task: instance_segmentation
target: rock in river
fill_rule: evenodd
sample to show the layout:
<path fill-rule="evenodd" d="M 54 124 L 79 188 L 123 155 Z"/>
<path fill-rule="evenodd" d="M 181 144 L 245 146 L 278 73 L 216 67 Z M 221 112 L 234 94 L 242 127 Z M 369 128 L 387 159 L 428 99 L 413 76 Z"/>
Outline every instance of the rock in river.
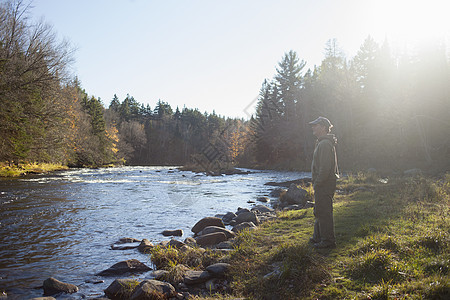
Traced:
<path fill-rule="evenodd" d="M 220 227 L 225 228 L 225 226 L 222 220 L 222 219 L 215 217 L 205 217 L 196 223 L 191 230 L 191 231 L 195 233 L 195 234 L 201 231 L 206 227 L 211 226 L 216 226 Z"/>
<path fill-rule="evenodd" d="M 108 269 L 105 270 L 97 274 L 97 276 L 107 276 L 120 275 L 128 273 L 140 273 L 152 270 L 152 269 L 139 261 L 135 259 L 131 259 L 129 260 L 123 261 L 115 264 Z"/>
<path fill-rule="evenodd" d="M 161 234 L 164 236 L 177 236 L 181 237 L 183 234 L 183 230 L 179 229 L 175 230 L 164 230 Z"/>
<path fill-rule="evenodd" d="M 54 295 L 60 293 L 75 293 L 78 291 L 78 287 L 75 285 L 62 282 L 52 277 L 47 279 L 43 282 L 44 295 L 48 296 L 50 295 Z"/>

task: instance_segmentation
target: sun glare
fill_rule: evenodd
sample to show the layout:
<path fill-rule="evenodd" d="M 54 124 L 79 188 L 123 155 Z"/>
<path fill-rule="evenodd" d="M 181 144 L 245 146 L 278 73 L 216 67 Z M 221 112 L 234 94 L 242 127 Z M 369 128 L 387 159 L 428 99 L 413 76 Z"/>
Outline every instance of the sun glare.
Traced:
<path fill-rule="evenodd" d="M 439 1 L 433 0 L 424 1 L 412 0 L 381 0 L 381 1 L 372 1 L 373 23 L 378 25 L 377 31 L 381 32 L 393 42 L 405 42 L 420 43 L 425 42 L 431 39 L 448 39 L 450 28 L 450 18 L 448 18 L 448 2 L 444 0 Z"/>

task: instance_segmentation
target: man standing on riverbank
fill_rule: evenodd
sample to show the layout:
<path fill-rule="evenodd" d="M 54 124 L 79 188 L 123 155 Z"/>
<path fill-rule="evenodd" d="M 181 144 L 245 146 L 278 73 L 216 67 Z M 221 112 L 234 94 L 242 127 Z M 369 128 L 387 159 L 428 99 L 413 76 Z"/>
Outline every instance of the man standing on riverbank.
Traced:
<path fill-rule="evenodd" d="M 313 244 L 315 248 L 331 248 L 336 246 L 334 230 L 333 213 L 333 199 L 336 187 L 337 171 L 337 159 L 335 147 L 336 143 L 336 137 L 329 132 L 333 126 L 327 118 L 323 117 L 319 117 L 310 123 L 313 133 L 317 138 L 316 144 L 313 156 L 312 167 L 312 182 L 314 190 L 314 196 L 315 200 L 314 211 L 315 220 L 313 237 L 309 239 Z"/>

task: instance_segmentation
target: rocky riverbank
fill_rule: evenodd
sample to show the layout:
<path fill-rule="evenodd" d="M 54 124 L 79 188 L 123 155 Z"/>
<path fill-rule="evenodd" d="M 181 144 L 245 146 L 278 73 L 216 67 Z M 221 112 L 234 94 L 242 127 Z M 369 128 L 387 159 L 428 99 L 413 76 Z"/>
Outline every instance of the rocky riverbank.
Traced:
<path fill-rule="evenodd" d="M 141 253 L 150 254 L 153 265 L 149 266 L 135 259 L 118 262 L 107 269 L 97 273 L 95 279 L 86 281 L 91 284 L 104 283 L 104 279 L 117 278 L 104 290 L 105 296 L 109 299 L 190 299 L 195 296 L 207 296 L 215 293 L 226 294 L 231 294 L 230 279 L 227 275 L 229 255 L 234 249 L 234 243 L 237 235 L 244 230 L 254 230 L 259 224 L 277 219 L 277 210 L 296 209 L 309 207 L 308 196 L 308 191 L 298 188 L 293 182 L 289 189 L 277 188 L 272 191 L 268 197 L 261 197 L 255 200 L 262 203 L 270 202 L 271 207 L 261 204 L 255 204 L 251 209 L 239 208 L 234 212 L 228 212 L 222 215 L 202 218 L 191 228 L 192 234 L 182 241 L 177 239 L 185 234 L 182 230 L 164 230 L 161 235 L 173 238 L 154 244 L 146 239 L 122 238 L 111 245 L 111 249 L 121 251 L 135 249 Z M 51 299 L 64 295 L 78 292 L 78 287 L 70 283 L 65 283 L 53 278 L 47 278 L 42 285 L 44 299 Z M 145 280 L 138 280 L 133 277 L 140 274 L 145 274 Z"/>

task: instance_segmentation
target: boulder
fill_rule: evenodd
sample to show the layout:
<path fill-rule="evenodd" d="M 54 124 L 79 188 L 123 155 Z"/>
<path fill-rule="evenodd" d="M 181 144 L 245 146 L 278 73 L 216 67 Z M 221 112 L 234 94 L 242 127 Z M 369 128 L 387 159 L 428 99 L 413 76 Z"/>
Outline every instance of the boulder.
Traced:
<path fill-rule="evenodd" d="M 214 217 L 205 217 L 196 223 L 191 230 L 192 232 L 197 233 L 201 231 L 206 227 L 211 226 L 216 226 L 220 227 L 225 228 L 225 226 L 222 220 L 222 219 Z"/>
<path fill-rule="evenodd" d="M 152 269 L 139 261 L 135 259 L 131 259 L 129 260 L 123 261 L 115 264 L 108 269 L 105 270 L 97 274 L 97 276 L 107 276 L 120 275 L 128 273 L 140 273 L 152 270 Z"/>
<path fill-rule="evenodd" d="M 138 247 L 138 251 L 145 254 L 148 254 L 153 247 L 154 247 L 153 243 L 152 243 L 148 240 L 147 239 L 143 239 Z"/>
<path fill-rule="evenodd" d="M 295 204 L 299 205 L 304 206 L 307 200 L 306 199 L 307 191 L 303 189 L 298 187 L 294 184 L 291 184 L 291 185 L 286 193 L 282 197 L 281 201 L 287 204 L 283 206 Z"/>
<path fill-rule="evenodd" d="M 214 232 L 216 233 L 212 233 L 200 236 L 196 238 L 196 240 L 197 244 L 203 247 L 206 246 L 210 246 L 215 245 L 219 243 L 227 240 L 227 237 L 225 233 L 221 232 Z"/>
<path fill-rule="evenodd" d="M 177 230 L 164 230 L 161 234 L 164 236 L 179 236 L 179 237 L 183 235 L 183 230 L 179 229 Z"/>
<path fill-rule="evenodd" d="M 169 283 L 156 280 L 143 280 L 135 289 L 133 293 L 129 299 L 132 300 L 158 299 L 168 299 L 176 296 L 177 293 L 174 287 Z"/>
<path fill-rule="evenodd" d="M 237 225 L 232 229 L 233 232 L 237 232 L 241 231 L 245 229 L 249 229 L 251 230 L 256 228 L 256 225 L 252 222 L 245 222 Z"/>
<path fill-rule="evenodd" d="M 266 213 L 270 213 L 274 212 L 274 209 L 268 207 L 264 205 L 257 205 L 255 206 L 250 210 L 254 212 Z"/>
<path fill-rule="evenodd" d="M 233 212 L 229 212 L 223 216 L 222 219 L 222 220 L 225 225 L 229 225 L 232 220 L 236 217 L 236 213 L 235 215 Z"/>
<path fill-rule="evenodd" d="M 206 270 L 207 271 L 214 277 L 218 278 L 223 277 L 225 277 L 226 272 L 229 270 L 230 264 L 226 263 L 216 263 L 207 267 Z"/>
<path fill-rule="evenodd" d="M 78 292 L 78 287 L 75 285 L 67 283 L 62 282 L 52 277 L 51 277 L 43 281 L 44 296 L 49 296 L 54 295 L 60 293 L 67 293 L 69 294 Z"/>
<path fill-rule="evenodd" d="M 258 196 L 257 201 L 265 203 L 270 202 L 270 199 L 267 197 L 259 197 Z"/>
<path fill-rule="evenodd" d="M 104 291 L 105 295 L 110 299 L 115 300 L 130 299 L 130 298 L 134 291 L 138 283 L 135 279 L 115 279 Z"/>
<path fill-rule="evenodd" d="M 270 198 L 271 197 L 276 197 L 274 198 L 280 197 L 281 194 L 287 191 L 286 189 L 282 188 L 277 188 L 273 190 L 269 193 Z"/>
<path fill-rule="evenodd" d="M 206 282 L 207 281 L 211 278 L 211 274 L 207 271 L 200 271 L 190 270 L 186 272 L 184 276 L 184 283 L 188 285 L 192 285 Z"/>
<path fill-rule="evenodd" d="M 231 241 L 225 241 L 220 243 L 215 246 L 216 249 L 233 249 L 233 242 Z"/>
<path fill-rule="evenodd" d="M 255 224 L 259 224 L 259 220 L 255 213 L 250 211 L 246 212 L 245 212 L 238 214 L 236 218 L 234 219 L 236 223 L 235 224 L 235 225 L 246 222 L 252 222 Z"/>
<path fill-rule="evenodd" d="M 114 243 L 117 244 L 135 243 L 138 243 L 142 240 L 140 240 L 133 238 L 120 238 L 118 242 Z"/>
<path fill-rule="evenodd" d="M 193 247 L 197 246 L 196 240 L 195 239 L 191 237 L 187 237 L 184 242 L 187 245 Z"/>
<path fill-rule="evenodd" d="M 241 208 L 239 207 L 236 213 L 237 216 L 243 213 L 246 213 L 251 211 L 247 208 Z"/>
<path fill-rule="evenodd" d="M 111 249 L 114 250 L 125 250 L 134 249 L 139 247 L 140 243 L 139 243 L 140 241 L 136 242 L 128 243 L 115 244 L 111 245 Z"/>
<path fill-rule="evenodd" d="M 168 246 L 174 247 L 178 249 L 186 245 L 186 244 L 180 241 L 173 239 L 169 241 Z"/>
<path fill-rule="evenodd" d="M 228 229 L 220 227 L 214 226 L 207 226 L 209 227 L 205 227 L 202 231 L 198 233 L 198 236 L 209 234 L 211 233 L 222 232 L 227 236 L 227 239 L 235 237 L 235 233 Z"/>
<path fill-rule="evenodd" d="M 162 280 L 166 279 L 169 274 L 169 271 L 165 270 L 155 270 L 157 271 L 153 271 L 151 275 L 155 280 Z"/>

